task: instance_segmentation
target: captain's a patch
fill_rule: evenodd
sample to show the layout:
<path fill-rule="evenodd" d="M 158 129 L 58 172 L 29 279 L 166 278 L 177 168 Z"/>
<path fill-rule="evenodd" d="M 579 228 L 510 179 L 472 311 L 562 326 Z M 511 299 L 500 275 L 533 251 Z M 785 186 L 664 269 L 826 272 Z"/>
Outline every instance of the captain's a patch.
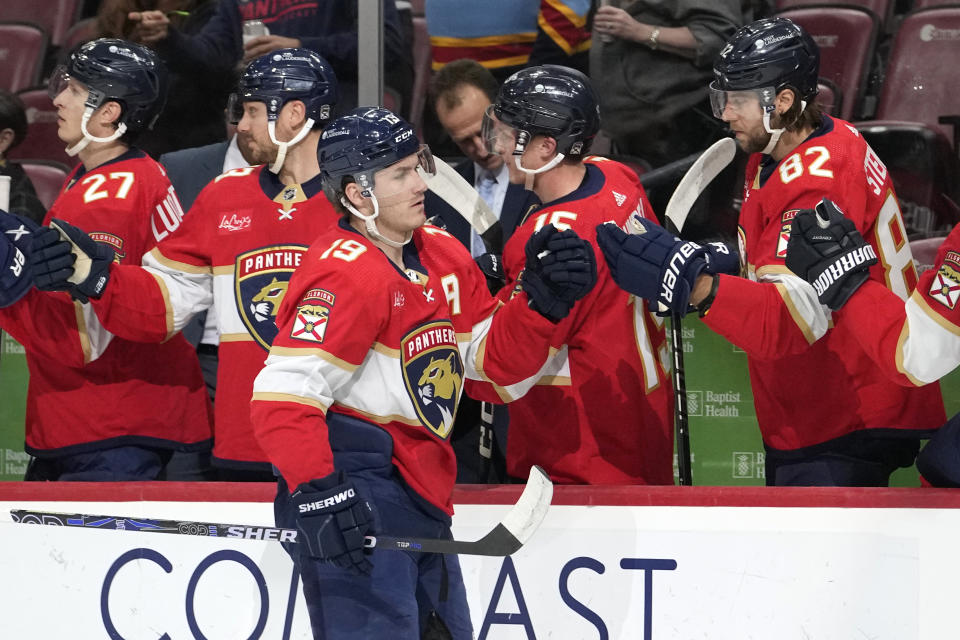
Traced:
<path fill-rule="evenodd" d="M 295 339 L 309 342 L 322 343 L 324 339 L 329 323 L 331 311 L 335 301 L 335 295 L 323 289 L 311 289 L 303 297 L 298 306 L 290 336 Z"/>

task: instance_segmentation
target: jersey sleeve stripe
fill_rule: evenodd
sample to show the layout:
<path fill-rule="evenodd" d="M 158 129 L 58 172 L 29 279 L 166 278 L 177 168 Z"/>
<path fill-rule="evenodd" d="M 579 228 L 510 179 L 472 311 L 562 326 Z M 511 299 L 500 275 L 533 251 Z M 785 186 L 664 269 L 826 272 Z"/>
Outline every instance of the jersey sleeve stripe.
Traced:
<path fill-rule="evenodd" d="M 163 277 L 153 271 L 148 271 L 153 277 L 159 286 L 166 310 L 166 314 L 165 323 L 167 340 L 175 333 L 174 324 L 174 313 L 173 306 L 168 289 Z"/>
<path fill-rule="evenodd" d="M 153 248 L 148 255 L 155 260 L 157 264 L 161 265 L 166 268 L 175 271 L 179 271 L 190 274 L 211 275 L 212 273 L 210 266 L 204 265 L 193 265 L 178 261 L 172 260 L 164 256 L 160 252 L 159 248 Z M 232 264 L 229 269 L 233 270 Z"/>
<path fill-rule="evenodd" d="M 254 338 L 248 333 L 225 333 L 219 335 L 219 340 L 221 343 L 226 342 L 254 342 Z"/>
<path fill-rule="evenodd" d="M 323 403 L 316 400 L 292 394 L 275 392 L 255 392 L 252 395 L 252 400 L 257 401 L 284 402 L 289 402 L 311 406 L 321 411 L 326 414 L 328 406 Z"/>
<path fill-rule="evenodd" d="M 353 373 L 360 366 L 352 364 L 329 353 L 320 349 L 314 348 L 296 348 L 273 346 L 270 352 L 271 357 L 275 355 L 280 356 L 297 358 L 315 356 L 349 373 Z"/>

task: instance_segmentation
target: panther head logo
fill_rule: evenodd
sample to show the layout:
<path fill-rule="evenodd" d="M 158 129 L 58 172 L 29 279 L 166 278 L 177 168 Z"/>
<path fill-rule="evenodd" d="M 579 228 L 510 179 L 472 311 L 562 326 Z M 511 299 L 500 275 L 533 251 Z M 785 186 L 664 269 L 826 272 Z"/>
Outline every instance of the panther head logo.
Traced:
<path fill-rule="evenodd" d="M 250 308 L 252 314 L 257 321 L 262 322 L 276 317 L 278 309 L 287 291 L 288 282 L 279 280 L 274 276 L 272 281 L 261 289 L 259 293 L 251 299 L 252 301 Z"/>
<path fill-rule="evenodd" d="M 455 399 L 461 384 L 461 376 L 454 370 L 452 359 L 455 354 L 451 353 L 445 359 L 431 358 L 418 382 L 417 392 L 424 405 L 430 405 L 434 397 L 446 400 Z M 437 405 L 443 417 L 444 426 L 452 426 L 453 414 L 445 406 Z"/>

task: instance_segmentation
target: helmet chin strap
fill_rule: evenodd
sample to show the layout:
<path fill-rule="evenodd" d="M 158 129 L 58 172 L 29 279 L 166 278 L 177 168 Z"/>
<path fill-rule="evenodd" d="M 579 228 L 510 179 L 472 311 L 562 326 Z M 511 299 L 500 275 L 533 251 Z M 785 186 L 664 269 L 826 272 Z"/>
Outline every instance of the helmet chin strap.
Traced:
<path fill-rule="evenodd" d="M 767 133 L 771 134 L 770 140 L 761 152 L 769 155 L 776 146 L 785 130 L 785 128 L 772 129 L 770 125 L 770 118 L 775 110 L 772 106 L 764 110 L 763 121 L 764 127 Z M 801 113 L 805 110 L 807 103 L 806 101 L 801 100 Z"/>
<path fill-rule="evenodd" d="M 113 141 L 121 137 L 127 130 L 125 123 L 119 123 L 115 132 L 109 136 L 105 137 L 101 137 L 95 136 L 88 131 L 87 125 L 95 110 L 93 107 L 87 106 L 82 117 L 80 126 L 82 135 L 82 139 L 72 146 L 68 146 L 65 150 L 68 155 L 72 157 L 75 156 L 88 146 L 89 142 L 100 142 L 104 143 Z"/>
<path fill-rule="evenodd" d="M 374 239 L 394 248 L 401 248 L 412 240 L 413 232 L 408 233 L 404 241 L 398 242 L 387 238 L 380 234 L 375 222 L 375 220 L 379 215 L 379 205 L 376 197 L 371 193 L 365 195 L 372 200 L 374 209 L 373 214 L 369 215 L 364 214 L 354 207 L 345 196 L 341 196 L 341 203 L 346 209 L 359 218 L 364 221 L 367 233 Z"/>
<path fill-rule="evenodd" d="M 282 142 L 277 140 L 275 134 L 275 120 L 268 121 L 268 133 L 272 143 L 278 146 L 278 150 L 276 158 L 269 168 L 272 173 L 277 174 L 283 165 L 288 148 L 298 143 L 303 140 L 313 127 L 315 123 L 314 118 L 308 118 L 303 128 L 290 141 Z"/>

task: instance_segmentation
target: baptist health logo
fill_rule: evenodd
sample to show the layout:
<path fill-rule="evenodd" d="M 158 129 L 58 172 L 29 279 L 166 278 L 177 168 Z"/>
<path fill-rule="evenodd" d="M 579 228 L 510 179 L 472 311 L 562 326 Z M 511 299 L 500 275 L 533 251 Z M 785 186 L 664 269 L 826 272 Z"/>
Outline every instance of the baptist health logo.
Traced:
<path fill-rule="evenodd" d="M 730 391 L 719 392 L 711 391 L 699 391 L 687 390 L 687 412 L 689 416 L 700 417 L 711 417 L 736 418 L 740 416 L 739 405 L 741 401 L 741 393 Z"/>
<path fill-rule="evenodd" d="M 765 452 L 732 452 L 732 478 L 737 479 L 765 479 Z"/>

